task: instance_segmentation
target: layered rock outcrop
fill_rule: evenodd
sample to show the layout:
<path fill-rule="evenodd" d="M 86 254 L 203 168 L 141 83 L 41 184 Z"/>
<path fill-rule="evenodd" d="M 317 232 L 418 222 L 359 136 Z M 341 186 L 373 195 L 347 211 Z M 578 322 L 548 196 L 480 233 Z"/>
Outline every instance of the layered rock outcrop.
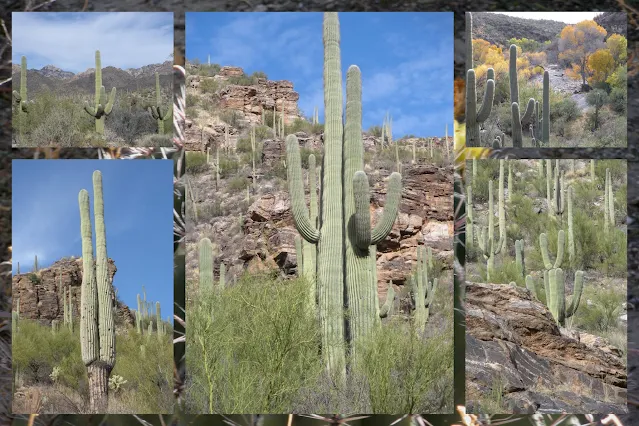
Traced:
<path fill-rule="evenodd" d="M 558 327 L 545 305 L 533 298 L 527 289 L 498 284 L 484 284 L 468 282 L 466 290 L 466 399 L 469 413 L 478 408 L 482 397 L 499 392 L 511 411 L 515 413 L 626 413 L 626 401 L 627 373 L 621 351 L 595 336 Z"/>
<path fill-rule="evenodd" d="M 63 301 L 63 295 L 70 290 L 71 295 L 73 318 L 80 318 L 80 299 L 83 270 L 81 258 L 63 258 L 49 267 L 41 269 L 35 273 L 32 272 L 14 275 L 12 279 L 13 303 L 19 300 L 20 306 L 20 318 L 38 320 L 41 324 L 50 325 L 52 320 L 63 321 L 64 306 Z M 134 324 L 134 316 L 128 307 L 118 301 L 116 308 L 117 324 Z M 109 258 L 108 263 L 109 277 L 112 282 L 117 269 L 113 260 Z"/>

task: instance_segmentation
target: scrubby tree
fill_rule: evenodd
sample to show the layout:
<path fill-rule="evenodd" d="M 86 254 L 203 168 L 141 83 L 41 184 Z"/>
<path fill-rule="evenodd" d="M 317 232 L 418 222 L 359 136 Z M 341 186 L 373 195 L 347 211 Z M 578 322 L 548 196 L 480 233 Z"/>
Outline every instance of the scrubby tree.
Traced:
<path fill-rule="evenodd" d="M 601 109 L 606 103 L 608 100 L 608 95 L 604 90 L 596 89 L 588 93 L 586 100 L 588 104 L 594 107 L 594 112 L 592 117 L 593 123 L 592 129 L 593 131 L 597 129 L 599 125 L 599 113 Z"/>
<path fill-rule="evenodd" d="M 587 60 L 587 67 L 591 74 L 589 81 L 590 84 L 605 82 L 613 72 L 615 66 L 615 62 L 613 56 L 608 49 L 599 49 L 590 55 Z"/>
<path fill-rule="evenodd" d="M 617 34 L 612 34 L 606 41 L 606 45 L 612 56 L 614 58 L 615 64 L 619 64 L 625 62 L 627 59 L 627 39 L 623 35 Z"/>
<path fill-rule="evenodd" d="M 587 60 L 589 56 L 596 51 L 604 46 L 604 41 L 607 31 L 592 20 L 587 20 L 576 24 L 567 26 L 560 32 L 559 47 L 559 59 L 568 61 L 573 66 L 567 70 L 567 74 L 572 78 L 577 79 L 581 78 L 583 86 L 589 76 Z"/>

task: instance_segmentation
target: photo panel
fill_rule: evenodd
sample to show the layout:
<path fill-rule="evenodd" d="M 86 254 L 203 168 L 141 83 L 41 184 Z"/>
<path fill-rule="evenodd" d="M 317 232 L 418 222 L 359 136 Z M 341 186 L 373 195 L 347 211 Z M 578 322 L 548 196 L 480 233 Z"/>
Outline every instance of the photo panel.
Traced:
<path fill-rule="evenodd" d="M 466 117 L 466 147 L 519 148 L 627 148 L 627 65 L 628 61 L 627 16 L 625 12 L 466 12 Z"/>
<path fill-rule="evenodd" d="M 12 309 L 13 413 L 37 414 L 172 413 L 174 403 L 173 390 L 173 161 L 118 161 L 66 159 L 32 160 L 23 159 L 12 161 L 12 248 L 13 256 L 12 287 Z"/>
<path fill-rule="evenodd" d="M 627 164 L 625 160 L 566 159 L 508 160 L 485 160 L 467 161 L 466 174 L 466 408 L 468 412 L 485 414 L 504 413 L 550 414 L 557 413 L 627 413 L 628 376 L 627 371 L 627 247 Z"/>
<path fill-rule="evenodd" d="M 173 132 L 173 12 L 113 12 L 87 13 L 57 12 L 38 13 L 14 12 L 12 33 L 13 131 L 13 147 L 82 147 L 171 147 Z"/>
<path fill-rule="evenodd" d="M 453 15 L 449 13 L 186 13 L 186 163 L 187 175 L 186 292 L 186 411 L 193 413 L 453 413 L 453 183 L 454 157 L 452 135 L 453 97 Z"/>

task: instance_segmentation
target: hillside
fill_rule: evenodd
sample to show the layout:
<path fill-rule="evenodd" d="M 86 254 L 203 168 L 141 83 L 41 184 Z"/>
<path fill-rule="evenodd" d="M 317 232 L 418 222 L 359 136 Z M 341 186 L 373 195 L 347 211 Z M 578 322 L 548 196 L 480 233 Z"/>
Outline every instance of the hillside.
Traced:
<path fill-rule="evenodd" d="M 510 46 L 508 41 L 512 38 L 527 38 L 542 43 L 548 40 L 552 40 L 556 38 L 566 24 L 560 21 L 527 19 L 496 13 L 476 12 L 472 14 L 473 18 L 473 39 L 483 39 L 497 45 L 504 47 Z"/>
<path fill-rule="evenodd" d="M 95 68 L 90 68 L 82 72 L 76 73 L 63 70 L 53 65 L 48 65 L 40 69 L 27 69 L 27 89 L 30 94 L 34 95 L 47 90 L 57 93 L 70 93 L 93 94 L 95 90 Z M 159 64 L 152 64 L 137 68 L 122 69 L 110 66 L 102 69 L 102 75 L 103 85 L 109 88 L 114 87 L 125 92 L 139 92 L 147 94 L 151 94 L 155 87 L 155 73 L 159 73 L 161 87 L 172 88 L 172 60 Z M 21 65 L 13 63 L 12 68 L 12 78 L 14 90 L 18 90 L 20 86 L 20 77 Z"/>

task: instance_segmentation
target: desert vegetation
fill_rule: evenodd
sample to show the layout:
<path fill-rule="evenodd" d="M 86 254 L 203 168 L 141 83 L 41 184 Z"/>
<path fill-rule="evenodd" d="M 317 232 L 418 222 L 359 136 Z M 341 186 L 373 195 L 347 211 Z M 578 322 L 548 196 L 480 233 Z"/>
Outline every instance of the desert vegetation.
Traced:
<path fill-rule="evenodd" d="M 117 299 L 109 272 L 107 250 L 101 172 L 95 171 L 93 175 L 94 195 L 94 213 L 96 250 L 94 255 L 88 190 L 81 190 L 78 198 L 80 210 L 82 247 L 82 282 L 79 309 L 74 309 L 70 288 L 62 286 L 62 274 L 58 288 L 59 297 L 63 302 L 63 323 L 55 319 L 50 322 L 20 318 L 20 298 L 15 298 L 12 314 L 14 393 L 14 412 L 31 413 L 57 413 L 64 412 L 87 413 L 141 413 L 171 412 L 172 408 L 172 349 L 170 325 L 161 320 L 160 304 L 156 303 L 155 317 L 151 318 L 151 304 L 138 296 L 138 310 L 136 314 L 136 329 L 116 320 Z M 40 284 L 41 274 L 36 256 L 33 269 L 27 276 L 34 286 Z"/>
<path fill-rule="evenodd" d="M 508 39 L 508 47 L 486 41 L 473 32 L 473 14 L 466 13 L 467 47 L 466 146 L 515 147 L 618 147 L 627 145 L 627 39 L 622 35 L 608 32 L 593 20 L 588 20 L 572 25 L 566 25 L 556 37 L 543 41 L 524 37 Z M 506 21 L 510 17 L 502 16 Z"/>
<path fill-rule="evenodd" d="M 407 274 L 398 282 L 384 282 L 381 302 L 378 293 L 378 246 L 386 240 L 397 222 L 403 193 L 401 173 L 414 173 L 421 168 L 451 173 L 452 157 L 449 138 L 392 137 L 392 118 L 388 115 L 380 125 L 363 132 L 361 124 L 361 77 L 359 67 L 350 66 L 347 77 L 347 106 L 345 115 L 341 105 L 340 49 L 334 38 L 338 36 L 338 14 L 328 12 L 324 17 L 326 75 L 325 80 L 327 113 L 322 124 L 316 111 L 309 117 L 286 122 L 283 111 L 262 110 L 259 123 L 251 125 L 229 118 L 219 145 L 187 154 L 187 211 L 193 262 L 186 262 L 194 274 L 187 273 L 187 379 L 188 409 L 192 412 L 220 413 L 355 412 L 382 413 L 448 412 L 452 410 L 452 272 L 449 265 L 427 245 L 421 231 L 415 236 L 414 259 L 398 257 L 397 262 L 407 266 Z M 272 249 L 274 261 L 247 253 L 242 247 L 261 244 L 253 240 L 256 226 L 280 228 L 290 224 L 296 229 L 291 252 Z M 260 225 L 253 212 L 264 199 L 279 198 L 281 193 L 286 199 L 289 222 Z M 371 220 L 371 193 L 368 173 L 384 186 L 384 211 Z M 231 118 L 231 114 L 214 106 L 201 112 L 205 97 L 192 97 L 195 117 L 213 112 Z M 266 152 L 274 140 L 286 149 L 286 156 L 275 160 Z M 296 137 L 312 139 L 323 132 L 323 142 L 318 149 L 306 146 Z M 239 265 L 224 252 L 237 249 L 249 265 Z M 267 237 L 276 246 L 283 235 Z M 200 65 L 197 72 L 204 73 L 210 65 Z M 231 134 L 238 140 L 232 149 Z M 342 199 L 349 207 L 342 213 Z M 326 173 L 317 173 L 321 163 Z"/>
<path fill-rule="evenodd" d="M 500 284 L 528 289 L 532 298 L 545 304 L 556 324 L 570 336 L 595 336 L 622 354 L 627 352 L 625 307 L 626 285 L 626 162 L 621 160 L 474 160 L 467 169 L 466 280 L 472 282 Z M 504 412 L 500 402 L 506 383 L 497 383 L 480 404 L 484 410 Z M 571 390 L 588 396 L 588 389 Z M 547 389 L 549 396 L 554 391 Z"/>
<path fill-rule="evenodd" d="M 100 51 L 95 52 L 94 96 L 88 96 L 77 90 L 64 90 L 44 84 L 35 94 L 28 92 L 27 65 L 27 57 L 22 57 L 20 69 L 19 90 L 13 90 L 13 118 L 14 146 L 21 147 L 55 146 L 60 147 L 105 147 L 138 146 L 145 147 L 172 146 L 172 99 L 170 90 L 162 90 L 159 73 L 155 72 L 155 88 L 140 88 L 122 93 L 113 86 L 109 92 L 103 85 Z"/>

